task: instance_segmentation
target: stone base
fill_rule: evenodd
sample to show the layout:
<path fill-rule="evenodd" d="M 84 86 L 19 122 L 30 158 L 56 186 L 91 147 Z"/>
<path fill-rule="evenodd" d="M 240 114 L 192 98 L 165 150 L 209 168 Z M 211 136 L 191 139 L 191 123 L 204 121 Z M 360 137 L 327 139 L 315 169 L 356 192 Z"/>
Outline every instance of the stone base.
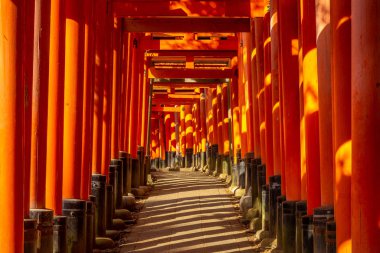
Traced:
<path fill-rule="evenodd" d="M 115 247 L 113 240 L 107 237 L 96 237 L 95 242 L 94 248 L 96 249 L 103 250 L 111 249 Z"/>
<path fill-rule="evenodd" d="M 255 236 L 260 240 L 263 240 L 270 237 L 269 231 L 265 230 L 261 230 L 257 231 Z"/>
<path fill-rule="evenodd" d="M 122 207 L 125 209 L 129 209 L 127 210 L 131 211 L 135 210 L 136 201 L 134 196 L 123 196 L 122 201 Z"/>
<path fill-rule="evenodd" d="M 173 167 L 175 168 L 172 167 L 168 170 L 170 171 L 179 172 L 180 171 L 180 167 Z"/>
<path fill-rule="evenodd" d="M 133 219 L 132 215 L 130 211 L 126 209 L 116 209 L 114 214 L 114 218 L 116 219 L 125 220 L 129 220 Z"/>
<path fill-rule="evenodd" d="M 226 182 L 227 176 L 227 174 L 221 174 L 220 173 L 219 178 L 222 182 Z"/>
<path fill-rule="evenodd" d="M 120 236 L 120 231 L 116 230 L 106 230 L 106 237 L 107 237 L 113 240 L 118 240 Z"/>
<path fill-rule="evenodd" d="M 249 225 L 249 230 L 253 232 L 257 232 L 257 231 L 261 230 L 262 226 L 262 221 L 261 217 L 257 217 L 257 218 L 252 219 Z"/>
<path fill-rule="evenodd" d="M 225 180 L 226 184 L 230 186 L 232 182 L 232 178 L 229 174 L 228 176 L 227 174 L 226 181 Z"/>
<path fill-rule="evenodd" d="M 241 197 L 245 195 L 245 189 L 240 189 L 240 188 L 236 190 L 234 194 L 235 197 L 240 199 Z"/>
<path fill-rule="evenodd" d="M 247 212 L 245 218 L 249 220 L 253 220 L 253 219 L 258 217 L 259 216 L 259 212 L 258 210 L 254 208 L 249 208 Z"/>
<path fill-rule="evenodd" d="M 240 210 L 243 214 L 243 217 L 246 217 L 246 214 L 248 210 L 252 207 L 252 197 L 250 196 L 242 196 L 240 199 L 239 207 L 240 205 Z"/>
<path fill-rule="evenodd" d="M 123 230 L 127 227 L 126 226 L 123 220 L 118 218 L 115 218 L 114 220 L 113 218 L 112 225 L 111 229 L 114 230 Z"/>
<path fill-rule="evenodd" d="M 145 193 L 145 190 L 138 188 L 132 188 L 131 191 L 133 195 L 137 198 L 139 198 L 144 197 Z"/>
<path fill-rule="evenodd" d="M 238 186 L 234 185 L 235 186 L 231 186 L 230 185 L 229 190 L 233 195 L 235 195 L 235 192 L 240 188 Z"/>

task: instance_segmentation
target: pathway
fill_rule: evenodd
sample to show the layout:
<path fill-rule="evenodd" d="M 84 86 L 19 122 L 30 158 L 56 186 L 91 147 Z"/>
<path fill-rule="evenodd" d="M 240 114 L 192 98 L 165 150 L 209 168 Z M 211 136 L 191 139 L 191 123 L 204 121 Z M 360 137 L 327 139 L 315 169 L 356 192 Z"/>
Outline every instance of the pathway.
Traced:
<path fill-rule="evenodd" d="M 146 200 L 144 209 L 139 215 L 138 223 L 133 228 L 121 250 L 122 253 L 131 252 L 195 252 L 199 253 L 222 252 L 252 252 L 252 247 L 243 228 L 239 223 L 237 213 L 234 209 L 231 195 L 227 193 L 224 185 L 215 178 L 203 175 L 198 172 L 185 171 L 177 172 L 166 172 L 158 173 L 158 180 L 155 186 L 155 190 L 151 192 L 150 197 Z"/>

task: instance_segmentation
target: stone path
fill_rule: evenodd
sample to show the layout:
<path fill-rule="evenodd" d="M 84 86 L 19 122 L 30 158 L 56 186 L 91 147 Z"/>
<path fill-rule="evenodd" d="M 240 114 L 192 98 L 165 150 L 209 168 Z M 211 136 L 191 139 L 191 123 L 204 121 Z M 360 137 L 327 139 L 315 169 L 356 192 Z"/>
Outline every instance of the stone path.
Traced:
<path fill-rule="evenodd" d="M 139 220 L 127 237 L 127 241 L 121 248 L 121 253 L 132 252 L 195 252 L 199 253 L 220 252 L 252 252 L 252 247 L 244 230 L 238 220 L 237 214 L 233 207 L 233 202 L 224 185 L 213 177 L 205 176 L 198 172 L 184 171 L 179 172 L 159 172 L 155 189 L 145 203 L 145 207 L 139 215 Z"/>

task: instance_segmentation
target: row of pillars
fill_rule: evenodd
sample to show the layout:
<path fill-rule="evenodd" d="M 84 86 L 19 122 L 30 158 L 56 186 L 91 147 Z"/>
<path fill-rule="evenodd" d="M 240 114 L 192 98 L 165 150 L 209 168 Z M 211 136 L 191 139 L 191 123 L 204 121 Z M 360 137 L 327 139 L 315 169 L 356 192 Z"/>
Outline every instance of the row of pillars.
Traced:
<path fill-rule="evenodd" d="M 106 0 L 86 1 L 67 0 L 63 1 L 39 0 L 30 1 L 18 0 L 0 0 L 0 98 L 0 116 L 0 197 L 0 244 L 3 252 L 24 252 L 24 244 L 34 236 L 27 232 L 36 228 L 36 221 L 39 229 L 46 233 L 44 226 L 53 226 L 53 221 L 64 222 L 62 215 L 67 216 L 68 236 L 67 252 L 85 252 L 85 219 L 70 222 L 78 214 L 78 210 L 91 213 L 93 202 L 96 207 L 96 217 L 100 220 L 105 213 L 101 206 L 105 205 L 106 183 L 117 196 L 127 195 L 147 183 L 147 172 L 145 168 L 145 152 L 146 138 L 149 86 L 144 84 L 146 80 L 144 72 L 144 52 L 139 49 L 139 35 L 123 32 L 120 19 L 114 18 Z M 119 160 L 119 151 L 125 165 L 119 164 L 118 178 L 112 164 Z M 38 248 L 39 252 L 53 252 L 53 245 L 46 245 L 45 249 Z M 102 196 L 96 193 L 98 184 L 104 184 Z M 125 170 L 131 168 L 132 172 L 123 176 L 121 167 Z M 102 225 L 100 221 L 94 225 L 100 232 Z M 25 253 L 34 249 L 25 244 Z M 92 252 L 91 246 L 87 246 L 86 252 Z M 104 233 L 95 232 L 97 236 L 104 236 Z M 43 245 L 40 238 L 36 247 Z M 122 208 L 118 200 L 117 208 Z M 56 248 L 54 252 L 64 252 Z M 114 204 L 107 204 L 107 209 Z M 90 194 L 96 195 L 95 200 Z M 92 238 L 87 243 L 91 244 Z"/>
<path fill-rule="evenodd" d="M 179 136 L 175 143 L 180 145 L 179 152 L 185 155 L 208 151 L 206 168 L 223 174 L 221 156 L 227 156 L 234 169 L 226 171 L 227 175 L 237 178 L 240 189 L 245 189 L 245 197 L 251 196 L 248 212 L 262 230 L 277 231 L 278 246 L 287 252 L 326 252 L 326 230 L 336 234 L 336 242 L 329 248 L 341 252 L 380 252 L 379 235 L 380 202 L 377 196 L 376 184 L 380 162 L 380 136 L 376 130 L 380 126 L 379 71 L 380 54 L 378 33 L 380 26 L 375 17 L 380 3 L 368 0 L 347 2 L 343 0 L 332 1 L 324 0 L 272 0 L 264 17 L 252 18 L 251 33 L 238 33 L 239 41 L 238 57 L 231 62 L 236 68 L 236 75 L 229 84 L 207 89 L 202 92 L 207 99 L 202 110 L 202 99 L 199 104 L 200 112 L 201 130 L 195 129 L 198 115 L 194 112 L 199 106 L 181 106 Z M 163 123 L 157 123 L 160 136 L 164 136 Z M 302 241 L 302 223 L 306 232 Z M 265 222 L 257 221 L 258 217 L 264 217 Z M 172 145 L 167 145 L 165 150 L 172 149 Z M 160 158 L 164 160 L 164 153 L 160 152 Z"/>
<path fill-rule="evenodd" d="M 245 196 L 250 195 L 250 201 L 247 209 L 243 209 L 250 219 L 264 216 L 258 227 L 269 231 L 283 224 L 282 231 L 277 235 L 278 247 L 287 252 L 326 252 L 326 242 L 336 226 L 336 245 L 332 246 L 333 252 L 380 252 L 379 235 L 380 203 L 376 186 L 379 165 L 380 137 L 376 128 L 380 127 L 379 66 L 380 55 L 378 31 L 380 27 L 376 17 L 380 4 L 373 1 L 283 0 L 272 0 L 264 16 L 253 18 L 250 33 L 239 33 L 240 44 L 237 61 L 238 69 L 238 82 L 236 86 L 232 85 L 231 95 L 233 128 L 233 150 L 237 167 L 241 166 L 246 180 L 239 184 L 245 186 Z M 301 223 L 313 231 L 306 234 L 301 241 Z M 269 216 L 272 220 L 272 228 L 268 227 Z M 314 242 L 309 238 L 314 234 Z M 243 197 L 240 204 L 245 205 Z M 209 123 L 207 127 L 216 127 Z"/>

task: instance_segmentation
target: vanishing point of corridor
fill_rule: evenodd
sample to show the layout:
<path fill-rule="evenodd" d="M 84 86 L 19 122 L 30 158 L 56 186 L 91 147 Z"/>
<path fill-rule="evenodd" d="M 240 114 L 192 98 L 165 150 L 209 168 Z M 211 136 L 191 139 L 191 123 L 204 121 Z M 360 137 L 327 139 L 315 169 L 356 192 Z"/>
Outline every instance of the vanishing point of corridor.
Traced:
<path fill-rule="evenodd" d="M 252 243 L 248 241 L 247 234 L 238 219 L 238 214 L 233 205 L 235 201 L 231 194 L 227 193 L 227 189 L 221 181 L 213 177 L 204 175 L 199 172 L 193 172 L 189 169 L 181 169 L 181 172 L 161 172 L 157 174 L 158 179 L 153 191 L 148 198 L 136 224 L 121 246 L 121 252 L 125 253 L 130 252 L 181 252 L 185 253 L 232 252 L 252 252 Z"/>

